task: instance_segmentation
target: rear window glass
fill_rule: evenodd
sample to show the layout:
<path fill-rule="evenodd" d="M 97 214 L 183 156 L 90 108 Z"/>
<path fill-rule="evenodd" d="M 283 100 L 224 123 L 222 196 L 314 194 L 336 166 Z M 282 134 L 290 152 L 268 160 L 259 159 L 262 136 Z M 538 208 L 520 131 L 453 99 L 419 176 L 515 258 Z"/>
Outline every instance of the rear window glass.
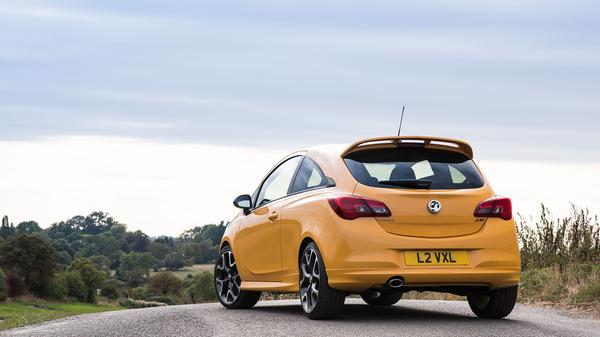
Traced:
<path fill-rule="evenodd" d="M 482 187 L 484 183 L 481 175 L 472 160 L 465 155 L 457 152 L 434 149 L 428 149 L 421 147 L 398 147 L 394 148 L 375 149 L 360 151 L 349 154 L 344 160 L 351 173 L 357 181 L 368 186 L 390 188 L 419 188 L 442 189 L 465 189 Z"/>

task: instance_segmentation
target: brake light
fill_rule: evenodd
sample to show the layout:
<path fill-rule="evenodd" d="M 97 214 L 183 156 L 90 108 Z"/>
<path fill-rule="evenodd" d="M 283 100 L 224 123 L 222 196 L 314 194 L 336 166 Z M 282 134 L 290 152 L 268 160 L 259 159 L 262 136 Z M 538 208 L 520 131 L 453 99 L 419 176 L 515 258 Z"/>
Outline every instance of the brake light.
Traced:
<path fill-rule="evenodd" d="M 505 220 L 510 220 L 512 217 L 512 204 L 510 198 L 501 198 L 495 197 L 481 202 L 477 207 L 474 213 L 474 217 L 494 217 L 501 218 Z"/>
<path fill-rule="evenodd" d="M 386 205 L 382 202 L 372 199 L 353 196 L 338 196 L 328 200 L 331 207 L 342 219 L 352 220 L 361 217 L 387 217 L 391 216 L 391 212 Z"/>

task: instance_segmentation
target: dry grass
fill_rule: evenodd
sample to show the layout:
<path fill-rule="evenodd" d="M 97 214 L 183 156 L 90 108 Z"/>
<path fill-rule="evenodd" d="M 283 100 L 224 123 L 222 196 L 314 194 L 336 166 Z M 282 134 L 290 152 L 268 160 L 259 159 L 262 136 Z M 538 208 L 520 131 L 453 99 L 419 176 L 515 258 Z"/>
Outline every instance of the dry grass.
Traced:
<path fill-rule="evenodd" d="M 193 276 L 200 273 L 204 271 L 208 271 L 213 272 L 214 266 L 214 264 L 198 264 L 176 271 L 172 271 L 173 274 L 178 278 L 182 280 L 186 278 L 189 274 Z M 158 273 L 153 271 L 149 273 L 151 277 L 152 276 Z"/>

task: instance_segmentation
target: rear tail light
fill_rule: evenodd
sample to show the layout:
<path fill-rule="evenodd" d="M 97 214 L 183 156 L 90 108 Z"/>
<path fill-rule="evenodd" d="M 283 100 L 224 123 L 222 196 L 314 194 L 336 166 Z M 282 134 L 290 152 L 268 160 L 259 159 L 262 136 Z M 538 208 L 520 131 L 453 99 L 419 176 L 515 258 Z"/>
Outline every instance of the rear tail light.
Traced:
<path fill-rule="evenodd" d="M 477 207 L 474 213 L 474 217 L 492 217 L 501 218 L 505 220 L 510 220 L 512 217 L 512 204 L 510 198 L 501 198 L 495 197 L 481 202 Z"/>
<path fill-rule="evenodd" d="M 352 220 L 361 217 L 387 217 L 391 216 L 391 212 L 384 203 L 376 200 L 353 196 L 338 196 L 328 200 L 331 207 L 342 219 Z"/>

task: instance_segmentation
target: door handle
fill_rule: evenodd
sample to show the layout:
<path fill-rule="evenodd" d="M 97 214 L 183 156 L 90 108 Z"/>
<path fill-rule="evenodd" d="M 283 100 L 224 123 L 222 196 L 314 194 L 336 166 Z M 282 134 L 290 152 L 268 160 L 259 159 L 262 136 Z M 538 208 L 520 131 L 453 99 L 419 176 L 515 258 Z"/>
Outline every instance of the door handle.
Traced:
<path fill-rule="evenodd" d="M 278 217 L 278 213 L 275 211 L 273 211 L 268 217 L 269 220 L 273 221 L 277 219 Z"/>

